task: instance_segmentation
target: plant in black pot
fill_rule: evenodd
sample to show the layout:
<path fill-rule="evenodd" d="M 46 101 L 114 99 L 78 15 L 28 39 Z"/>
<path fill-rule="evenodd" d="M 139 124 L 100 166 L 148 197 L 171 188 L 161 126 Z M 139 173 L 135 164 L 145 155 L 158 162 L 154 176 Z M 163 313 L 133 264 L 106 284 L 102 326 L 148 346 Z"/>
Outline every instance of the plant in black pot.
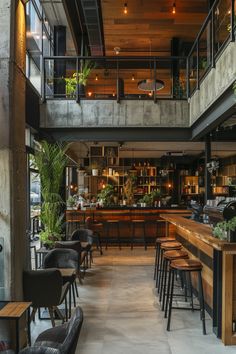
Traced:
<path fill-rule="evenodd" d="M 229 242 L 236 242 L 236 217 L 233 217 L 233 218 L 227 221 L 226 220 L 222 222 L 217 223 L 215 227 L 213 229 L 213 235 L 218 238 Z"/>
<path fill-rule="evenodd" d="M 91 60 L 87 60 L 81 63 L 80 71 L 76 72 L 73 73 L 72 77 L 69 78 L 65 78 L 66 86 L 66 94 L 68 98 L 74 98 L 76 94 L 76 90 L 78 90 L 78 93 L 80 97 L 84 97 L 85 95 L 85 87 L 87 83 L 88 78 L 91 72 L 94 68 L 95 66 L 94 62 L 90 61 Z"/>

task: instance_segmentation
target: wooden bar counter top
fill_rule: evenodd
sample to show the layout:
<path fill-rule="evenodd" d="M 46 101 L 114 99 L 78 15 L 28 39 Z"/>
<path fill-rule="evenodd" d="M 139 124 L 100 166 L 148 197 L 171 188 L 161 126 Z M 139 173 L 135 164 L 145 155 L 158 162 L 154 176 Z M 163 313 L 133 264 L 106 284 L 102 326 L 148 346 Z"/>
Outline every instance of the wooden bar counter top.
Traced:
<path fill-rule="evenodd" d="M 182 243 L 183 247 L 188 251 L 190 258 L 197 258 L 202 262 L 203 266 L 202 274 L 205 300 L 207 309 L 213 320 L 213 330 L 218 337 L 221 338 L 225 345 L 236 345 L 236 243 L 231 243 L 226 241 L 222 241 L 212 236 L 212 228 L 208 225 L 199 223 L 193 220 L 185 218 L 183 215 L 178 215 L 169 213 L 162 214 L 161 212 L 160 217 L 169 222 L 175 228 L 174 232 L 177 240 Z M 194 286 L 196 283 L 196 279 L 192 278 Z"/>

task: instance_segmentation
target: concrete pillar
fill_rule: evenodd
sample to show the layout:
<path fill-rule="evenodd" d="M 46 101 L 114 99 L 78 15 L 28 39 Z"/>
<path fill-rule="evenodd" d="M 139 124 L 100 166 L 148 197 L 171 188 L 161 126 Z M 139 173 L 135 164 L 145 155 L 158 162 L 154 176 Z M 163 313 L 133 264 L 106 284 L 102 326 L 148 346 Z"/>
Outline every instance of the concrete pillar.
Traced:
<path fill-rule="evenodd" d="M 19 0 L 0 0 L 0 48 L 0 242 L 3 246 L 3 250 L 0 254 L 0 300 L 22 300 L 22 271 L 27 262 L 26 252 L 27 248 L 26 231 L 26 163 L 25 140 L 25 59 L 26 53 L 25 42 L 26 22 L 25 9 L 23 3 Z"/>

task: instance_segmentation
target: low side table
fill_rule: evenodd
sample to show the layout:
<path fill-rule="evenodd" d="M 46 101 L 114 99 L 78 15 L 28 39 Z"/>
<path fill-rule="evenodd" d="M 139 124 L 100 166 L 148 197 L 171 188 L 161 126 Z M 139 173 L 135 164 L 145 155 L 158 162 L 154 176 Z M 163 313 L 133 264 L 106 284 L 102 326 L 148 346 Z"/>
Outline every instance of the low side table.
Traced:
<path fill-rule="evenodd" d="M 20 350 L 19 343 L 19 322 L 20 318 L 25 314 L 26 310 L 28 314 L 27 317 L 28 338 L 28 344 L 31 345 L 30 324 L 29 317 L 30 319 L 30 307 L 32 303 L 30 302 L 6 302 L 6 304 L 0 311 L 0 319 L 3 320 L 15 320 L 15 323 L 16 347 L 15 349 L 18 354 Z"/>

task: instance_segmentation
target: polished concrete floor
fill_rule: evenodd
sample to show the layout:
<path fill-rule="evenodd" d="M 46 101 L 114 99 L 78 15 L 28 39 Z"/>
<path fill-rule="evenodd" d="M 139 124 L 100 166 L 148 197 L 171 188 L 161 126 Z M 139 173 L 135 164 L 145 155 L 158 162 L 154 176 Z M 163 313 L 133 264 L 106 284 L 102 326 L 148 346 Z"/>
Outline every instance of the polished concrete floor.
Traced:
<path fill-rule="evenodd" d="M 203 337 L 201 324 L 198 311 L 194 312 L 177 310 L 173 311 L 171 332 L 166 332 L 166 322 L 159 307 L 153 280 L 153 264 L 154 250 L 144 251 L 141 247 L 132 251 L 125 249 L 119 250 L 114 248 L 105 251 L 103 257 L 95 253 L 93 268 L 87 272 L 82 286 L 79 286 L 79 295 L 78 303 L 84 310 L 84 322 L 77 349 L 77 354 L 172 354 L 206 354 L 210 353 L 214 354 L 235 353 L 236 347 L 225 347 L 212 332 L 212 322 L 208 314 L 206 323 L 207 329 L 207 335 Z M 34 337 L 36 333 L 51 325 L 49 321 L 41 321 L 32 327 Z"/>

